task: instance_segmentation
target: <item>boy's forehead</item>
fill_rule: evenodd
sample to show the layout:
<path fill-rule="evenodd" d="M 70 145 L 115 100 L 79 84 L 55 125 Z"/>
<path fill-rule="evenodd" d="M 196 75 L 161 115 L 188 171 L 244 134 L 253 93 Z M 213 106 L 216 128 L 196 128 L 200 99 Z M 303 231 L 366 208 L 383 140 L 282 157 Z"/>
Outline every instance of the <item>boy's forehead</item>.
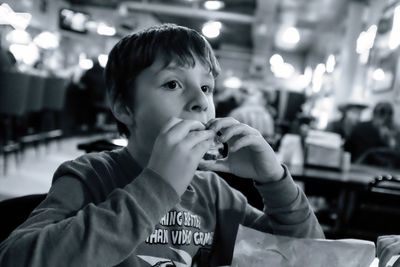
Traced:
<path fill-rule="evenodd" d="M 154 72 L 158 73 L 164 71 L 184 70 L 188 68 L 188 67 L 194 67 L 198 65 L 203 67 L 206 74 L 211 74 L 211 70 L 209 66 L 208 65 L 204 63 L 196 57 L 194 57 L 194 64 L 193 66 L 188 62 L 183 62 L 177 59 L 171 59 L 169 60 L 165 58 L 161 57 L 160 57 L 155 60 L 155 61 L 149 68 L 153 70 Z"/>

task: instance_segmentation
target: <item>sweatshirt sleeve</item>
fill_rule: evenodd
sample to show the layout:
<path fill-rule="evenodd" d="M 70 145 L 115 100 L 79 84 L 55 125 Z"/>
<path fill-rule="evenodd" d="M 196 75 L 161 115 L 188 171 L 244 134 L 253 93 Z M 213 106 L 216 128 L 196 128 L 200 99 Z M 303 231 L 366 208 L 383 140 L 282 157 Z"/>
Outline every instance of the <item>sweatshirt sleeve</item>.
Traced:
<path fill-rule="evenodd" d="M 318 221 L 311 208 L 304 193 L 294 182 L 287 168 L 284 166 L 285 170 L 284 177 L 279 181 L 255 185 L 263 199 L 265 209 L 261 211 L 248 204 L 246 198 L 242 193 L 235 189 L 230 187 L 223 179 L 215 175 L 210 174 L 216 190 L 216 204 L 218 208 L 214 250 L 212 260 L 214 265 L 218 266 L 231 264 L 237 232 L 240 224 L 263 232 L 294 237 L 305 238 L 324 238 L 324 234 L 320 226 Z"/>
<path fill-rule="evenodd" d="M 148 169 L 144 169 L 134 181 L 121 188 L 113 190 L 102 203 L 95 204 L 89 199 L 87 186 L 82 181 L 71 176 L 64 176 L 55 181 L 46 199 L 36 208 L 27 221 L 17 228 L 0 246 L 0 266 L 30 266 L 34 267 L 57 266 L 114 266 L 126 259 L 139 244 L 143 242 L 163 215 L 179 202 L 179 197 L 175 190 L 155 173 Z"/>
<path fill-rule="evenodd" d="M 264 206 L 264 211 L 262 215 L 253 207 L 247 206 L 246 211 L 245 224 L 255 229 L 259 230 L 271 232 L 275 234 L 303 238 L 324 238 L 324 234 L 320 225 L 304 193 L 294 182 L 286 166 L 283 166 L 285 170 L 284 177 L 279 181 L 262 184 L 254 184 L 263 198 Z"/>

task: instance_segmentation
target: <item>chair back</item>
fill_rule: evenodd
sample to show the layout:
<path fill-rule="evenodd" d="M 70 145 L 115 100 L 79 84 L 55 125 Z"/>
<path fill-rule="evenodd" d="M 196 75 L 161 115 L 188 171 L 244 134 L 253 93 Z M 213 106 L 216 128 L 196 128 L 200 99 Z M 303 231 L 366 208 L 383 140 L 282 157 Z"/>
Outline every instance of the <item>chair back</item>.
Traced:
<path fill-rule="evenodd" d="M 27 219 L 32 211 L 46 198 L 46 194 L 33 194 L 4 200 L 0 202 L 0 214 L 4 215 L 0 221 L 0 243 L 9 236 L 10 233 Z"/>
<path fill-rule="evenodd" d="M 378 147 L 376 148 L 372 148 L 364 152 L 355 162 L 357 164 L 362 164 L 375 166 L 388 168 L 392 169 L 397 168 L 400 164 L 400 152 L 395 149 L 388 148 L 384 147 Z"/>
<path fill-rule="evenodd" d="M 43 107 L 43 106 L 45 79 L 43 76 L 37 75 L 31 75 L 30 78 L 27 102 L 26 103 L 26 108 L 28 112 L 36 112 L 40 111 Z"/>
<path fill-rule="evenodd" d="M 63 78 L 55 77 L 48 77 L 45 81 L 44 91 L 43 98 L 43 108 L 48 110 L 55 111 L 61 111 L 64 107 L 66 95 L 67 85 L 67 80 Z"/>
<path fill-rule="evenodd" d="M 355 238 L 359 238 L 371 240 L 375 240 L 378 236 L 396 233 L 399 231 L 400 219 L 400 211 L 397 204 L 400 202 L 400 178 L 390 175 L 381 175 L 376 177 L 369 184 L 365 191 L 361 192 L 360 193 L 351 217 L 346 228 L 349 236 L 355 236 Z"/>
<path fill-rule="evenodd" d="M 376 177 L 373 181 L 369 183 L 369 189 L 370 193 L 372 193 L 376 195 L 381 194 L 388 196 L 395 196 L 400 197 L 400 178 L 395 176 L 389 175 L 381 175 Z"/>
<path fill-rule="evenodd" d="M 15 116 L 22 116 L 26 111 L 26 104 L 28 96 L 28 85 L 30 76 L 23 73 L 13 72 L 0 72 L 0 114 Z"/>

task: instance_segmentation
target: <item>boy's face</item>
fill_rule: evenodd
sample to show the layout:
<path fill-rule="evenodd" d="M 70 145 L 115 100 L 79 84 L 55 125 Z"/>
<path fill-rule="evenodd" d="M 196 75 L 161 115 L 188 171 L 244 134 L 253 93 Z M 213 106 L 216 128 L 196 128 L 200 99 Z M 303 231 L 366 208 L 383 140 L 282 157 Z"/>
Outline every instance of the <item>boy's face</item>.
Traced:
<path fill-rule="evenodd" d="M 204 66 L 196 57 L 195 65 L 193 68 L 189 66 L 181 66 L 172 61 L 167 67 L 162 59 L 157 60 L 149 67 L 144 70 L 137 76 L 134 87 L 135 100 L 131 109 L 134 115 L 135 125 L 134 129 L 130 129 L 131 135 L 135 140 L 136 145 L 140 144 L 146 151 L 151 151 L 153 144 L 161 129 L 171 117 L 194 120 L 206 123 L 211 119 L 215 118 L 215 109 L 213 101 L 214 82 L 214 78 L 208 67 Z"/>

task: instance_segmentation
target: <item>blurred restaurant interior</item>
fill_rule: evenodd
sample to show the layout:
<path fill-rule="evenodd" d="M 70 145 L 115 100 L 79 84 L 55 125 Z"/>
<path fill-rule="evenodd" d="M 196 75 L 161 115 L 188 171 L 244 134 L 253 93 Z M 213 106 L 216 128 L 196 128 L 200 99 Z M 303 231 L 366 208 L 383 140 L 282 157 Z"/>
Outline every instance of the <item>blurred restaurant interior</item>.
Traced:
<path fill-rule="evenodd" d="M 217 117 L 231 116 L 259 130 L 277 153 L 278 158 L 287 165 L 295 180 L 305 191 L 327 236 L 331 238 L 358 238 L 375 241 L 378 235 L 400 233 L 400 56 L 400 0 L 223 0 L 219 1 L 189 0 L 2 0 L 0 4 L 0 201 L 31 194 L 44 194 L 49 190 L 53 173 L 59 164 L 88 152 L 114 149 L 127 143 L 119 136 L 107 103 L 102 75 L 111 48 L 123 36 L 160 23 L 174 23 L 192 28 L 200 32 L 207 38 L 214 49 L 222 70 L 216 81 L 214 99 Z M 263 208 L 252 184 L 227 174 L 221 174 L 227 182 L 245 194 L 252 205 Z"/>

